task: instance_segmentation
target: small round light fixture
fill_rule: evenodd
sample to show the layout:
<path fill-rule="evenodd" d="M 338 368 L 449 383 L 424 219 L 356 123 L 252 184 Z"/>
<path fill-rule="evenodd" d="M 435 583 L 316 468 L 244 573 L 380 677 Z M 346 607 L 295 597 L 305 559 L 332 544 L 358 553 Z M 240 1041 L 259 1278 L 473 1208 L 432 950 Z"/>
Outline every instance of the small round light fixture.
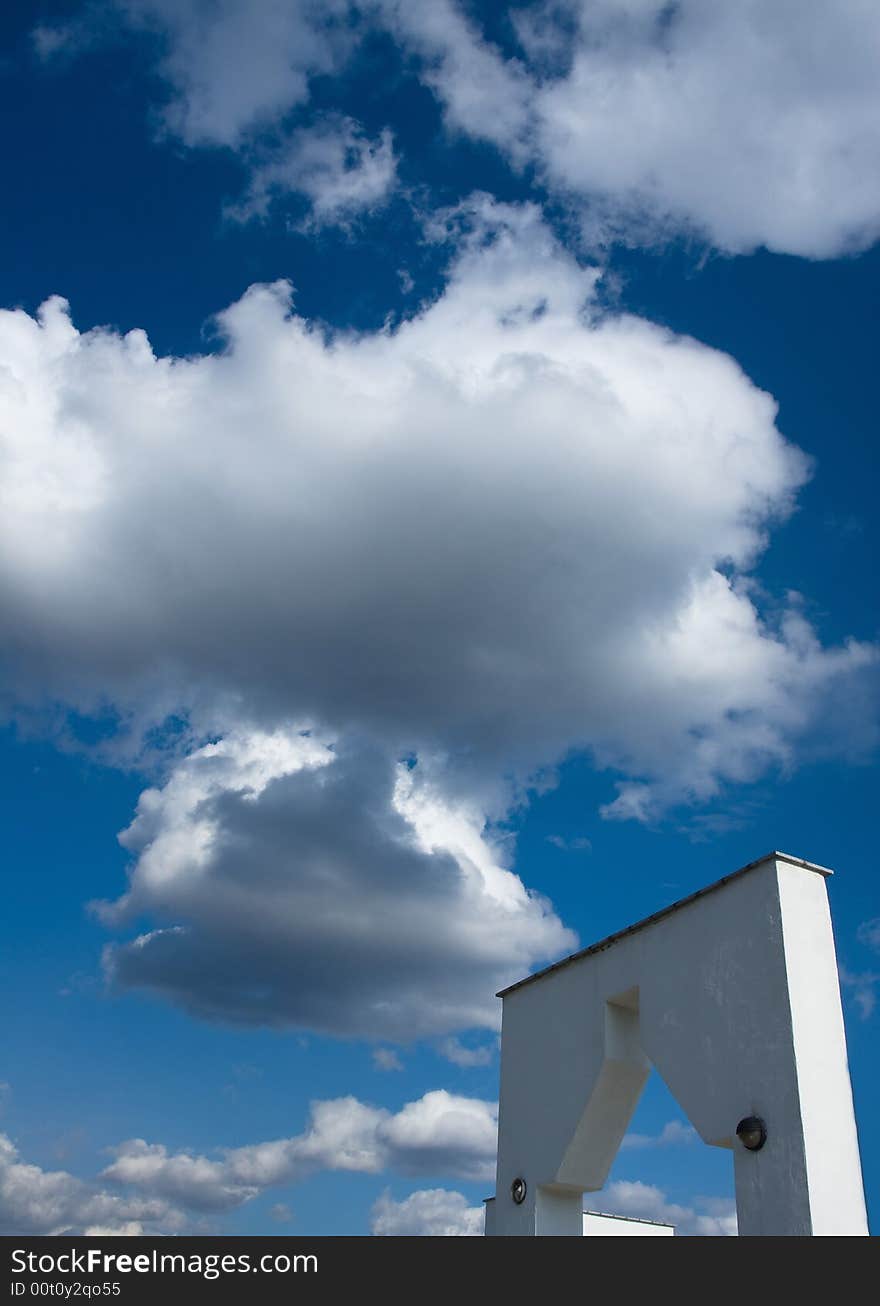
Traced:
<path fill-rule="evenodd" d="M 527 1185 L 525 1179 L 521 1177 L 516 1177 L 511 1185 L 511 1196 L 514 1203 L 518 1205 L 523 1203 L 525 1199 L 527 1191 Z"/>
<path fill-rule="evenodd" d="M 767 1138 L 767 1131 L 764 1121 L 756 1116 L 747 1116 L 740 1121 L 736 1128 L 736 1134 L 743 1146 L 750 1151 L 759 1151 L 764 1145 Z"/>

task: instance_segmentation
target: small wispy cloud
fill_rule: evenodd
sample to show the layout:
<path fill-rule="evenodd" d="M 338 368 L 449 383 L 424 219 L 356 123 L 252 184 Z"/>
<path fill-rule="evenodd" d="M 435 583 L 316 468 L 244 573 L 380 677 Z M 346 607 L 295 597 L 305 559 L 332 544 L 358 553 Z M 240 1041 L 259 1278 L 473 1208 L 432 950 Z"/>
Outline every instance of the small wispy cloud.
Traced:
<path fill-rule="evenodd" d="M 395 1072 L 404 1070 L 404 1066 L 398 1054 L 392 1049 L 384 1047 L 376 1047 L 372 1053 L 372 1060 L 374 1069 L 384 1072 Z"/>
<path fill-rule="evenodd" d="M 880 973 L 872 971 L 854 973 L 841 966 L 840 971 L 840 981 L 845 992 L 849 993 L 858 1008 L 861 1019 L 866 1021 L 873 1015 L 877 1002 L 877 987 L 880 983 Z"/>
<path fill-rule="evenodd" d="M 266 217 L 271 207 L 292 194 L 298 195 L 309 203 L 309 215 L 300 225 L 304 231 L 333 225 L 348 229 L 358 216 L 375 212 L 387 202 L 397 182 L 397 163 L 390 131 L 386 129 L 375 139 L 369 138 L 356 122 L 348 118 L 334 116 L 292 133 L 277 150 L 253 164 L 249 188 L 243 200 L 227 210 L 227 217 L 241 222 Z"/>
<path fill-rule="evenodd" d="M 844 993 L 848 995 L 856 1005 L 861 1019 L 866 1020 L 872 1016 L 877 1006 L 878 986 L 880 986 L 880 973 L 871 969 L 856 972 L 841 964 L 839 970 L 840 983 Z M 880 952 L 880 916 L 863 921 L 857 928 L 856 935 L 858 942 L 874 952 Z"/>
<path fill-rule="evenodd" d="M 627 1149 L 664 1147 L 693 1144 L 699 1138 L 696 1131 L 691 1125 L 679 1120 L 673 1120 L 666 1123 L 658 1135 L 649 1135 L 637 1133 L 628 1133 L 622 1141 L 621 1147 Z"/>
<path fill-rule="evenodd" d="M 453 1036 L 442 1041 L 438 1046 L 439 1054 L 453 1064 L 463 1068 L 468 1068 L 489 1065 L 492 1061 L 498 1046 L 497 1041 L 490 1045 L 482 1045 L 474 1047 L 468 1047 L 458 1038 Z"/>
<path fill-rule="evenodd" d="M 569 839 L 557 834 L 546 836 L 546 841 L 562 851 L 573 852 L 587 852 L 592 851 L 592 844 L 589 838 L 583 837 L 577 837 Z"/>
<path fill-rule="evenodd" d="M 858 940 L 865 945 L 877 951 L 880 951 L 880 917 L 876 917 L 862 923 L 858 928 L 857 933 Z"/>
<path fill-rule="evenodd" d="M 753 805 L 743 804 L 737 808 L 714 812 L 694 813 L 689 815 L 687 822 L 678 826 L 679 832 L 687 836 L 691 843 L 699 844 L 709 842 L 714 839 L 746 828 L 754 817 Z"/>

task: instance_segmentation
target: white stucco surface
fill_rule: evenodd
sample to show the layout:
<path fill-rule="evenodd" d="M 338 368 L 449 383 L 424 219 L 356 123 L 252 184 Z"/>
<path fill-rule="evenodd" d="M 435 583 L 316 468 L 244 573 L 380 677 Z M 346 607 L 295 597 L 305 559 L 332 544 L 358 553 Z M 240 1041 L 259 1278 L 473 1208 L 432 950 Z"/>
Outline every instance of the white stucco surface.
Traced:
<path fill-rule="evenodd" d="M 867 1227 L 831 923 L 823 869 L 776 852 L 672 908 L 504 992 L 497 1186 L 487 1233 L 506 1236 L 582 1236 L 583 1192 L 602 1188 L 653 1064 L 706 1144 L 733 1149 L 740 1235 L 866 1234 Z M 748 1152 L 735 1137 L 736 1122 L 747 1115 L 759 1115 L 767 1124 L 767 1142 L 759 1152 Z M 511 1199 L 511 1184 L 517 1176 L 526 1179 L 527 1199 L 519 1206 Z"/>

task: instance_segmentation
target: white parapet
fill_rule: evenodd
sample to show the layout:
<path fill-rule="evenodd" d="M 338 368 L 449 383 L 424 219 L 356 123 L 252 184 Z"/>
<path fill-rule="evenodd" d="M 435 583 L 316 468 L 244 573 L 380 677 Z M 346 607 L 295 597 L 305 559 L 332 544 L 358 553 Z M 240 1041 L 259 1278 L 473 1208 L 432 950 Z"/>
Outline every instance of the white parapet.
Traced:
<path fill-rule="evenodd" d="M 705 1143 L 733 1149 L 739 1235 L 865 1235 L 867 1225 L 833 937 L 825 881 L 830 871 L 782 853 L 773 853 L 680 902 L 504 991 L 496 1199 L 487 1206 L 487 1233 L 502 1236 L 583 1236 L 583 1192 L 601 1190 L 652 1066 L 656 1068 Z M 763 1123 L 766 1141 L 751 1150 L 736 1136 L 737 1123 L 751 1117 Z"/>
<path fill-rule="evenodd" d="M 656 1221 L 637 1219 L 590 1211 L 584 1211 L 583 1216 L 583 1236 L 673 1236 L 676 1231 L 673 1225 Z"/>

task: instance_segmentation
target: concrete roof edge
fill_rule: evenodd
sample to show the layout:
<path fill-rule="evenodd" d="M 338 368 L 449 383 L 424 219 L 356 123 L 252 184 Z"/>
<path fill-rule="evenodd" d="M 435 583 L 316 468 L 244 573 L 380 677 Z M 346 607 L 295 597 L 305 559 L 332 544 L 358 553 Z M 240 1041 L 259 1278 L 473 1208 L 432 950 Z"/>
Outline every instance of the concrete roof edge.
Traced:
<path fill-rule="evenodd" d="M 671 1228 L 677 1227 L 672 1222 L 655 1220 L 643 1217 L 630 1216 L 622 1215 L 617 1213 L 605 1212 L 584 1208 L 583 1215 L 591 1215 L 606 1219 L 612 1219 L 630 1223 L 640 1223 L 658 1227 Z"/>
<path fill-rule="evenodd" d="M 604 950 L 623 938 L 648 926 L 731 882 L 770 860 L 780 861 L 830 877 L 834 872 L 830 869 L 778 850 L 773 850 L 733 872 L 629 926 L 624 928 L 585 948 L 579 950 L 495 993 L 497 997 L 503 998 L 514 991 L 572 963 Z"/>

